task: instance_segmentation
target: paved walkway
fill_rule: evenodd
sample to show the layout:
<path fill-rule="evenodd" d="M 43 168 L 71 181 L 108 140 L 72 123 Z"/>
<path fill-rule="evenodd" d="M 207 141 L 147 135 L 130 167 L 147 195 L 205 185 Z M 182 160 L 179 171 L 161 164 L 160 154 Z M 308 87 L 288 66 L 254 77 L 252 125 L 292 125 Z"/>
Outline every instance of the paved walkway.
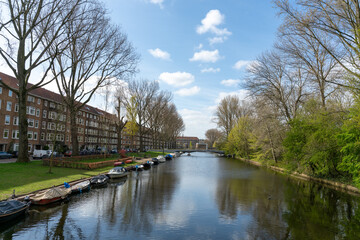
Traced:
<path fill-rule="evenodd" d="M 0 159 L 0 164 L 3 163 L 12 163 L 17 161 L 17 158 L 12 158 L 10 159 Z M 32 161 L 40 161 L 38 159 L 34 160 L 34 158 L 33 160 L 31 156 L 30 159 Z"/>

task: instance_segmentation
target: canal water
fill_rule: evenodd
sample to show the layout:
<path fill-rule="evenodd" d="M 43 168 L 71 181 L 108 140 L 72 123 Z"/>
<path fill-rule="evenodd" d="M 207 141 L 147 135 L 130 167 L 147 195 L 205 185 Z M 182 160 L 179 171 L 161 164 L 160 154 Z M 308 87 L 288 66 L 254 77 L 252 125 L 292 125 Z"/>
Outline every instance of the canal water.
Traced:
<path fill-rule="evenodd" d="M 172 239 L 340 239 L 360 239 L 360 220 L 359 197 L 340 192 L 315 184 L 293 179 L 277 173 L 232 159 L 220 158 L 210 153 L 194 153 L 190 156 L 184 156 L 154 167 L 150 170 L 137 173 L 133 171 L 127 179 L 110 183 L 106 188 L 96 189 L 71 197 L 70 201 L 48 207 L 31 208 L 27 217 L 21 220 L 0 226 L 0 239 Z"/>

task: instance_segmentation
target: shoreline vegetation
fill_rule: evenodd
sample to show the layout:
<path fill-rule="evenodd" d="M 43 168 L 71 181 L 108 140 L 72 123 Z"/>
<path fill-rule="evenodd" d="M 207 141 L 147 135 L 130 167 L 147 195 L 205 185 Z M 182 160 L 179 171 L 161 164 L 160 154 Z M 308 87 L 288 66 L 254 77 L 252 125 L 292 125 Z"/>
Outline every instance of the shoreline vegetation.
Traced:
<path fill-rule="evenodd" d="M 13 191 L 14 189 L 16 197 L 30 194 L 37 191 L 64 184 L 64 182 L 72 182 L 89 178 L 99 174 L 108 172 L 113 166 L 104 167 L 96 169 L 90 170 L 57 167 L 53 167 L 51 175 L 48 171 L 50 166 L 43 166 L 42 161 L 32 161 L 28 163 L 2 163 L 0 166 L 0 201 L 5 200 L 12 197 Z M 143 153 L 135 153 L 129 154 L 135 158 L 142 158 L 142 160 L 138 160 L 130 164 L 126 164 L 125 167 L 126 167 L 138 164 L 149 159 L 143 157 L 145 156 L 150 158 L 154 156 L 163 155 L 163 152 L 147 152 Z"/>

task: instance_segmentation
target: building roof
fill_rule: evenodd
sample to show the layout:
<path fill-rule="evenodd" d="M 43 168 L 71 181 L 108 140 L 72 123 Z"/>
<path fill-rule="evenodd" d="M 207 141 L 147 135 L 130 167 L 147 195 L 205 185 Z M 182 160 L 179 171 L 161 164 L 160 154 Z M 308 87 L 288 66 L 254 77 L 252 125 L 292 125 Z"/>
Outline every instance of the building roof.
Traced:
<path fill-rule="evenodd" d="M 177 137 L 176 140 L 182 140 L 191 141 L 189 140 L 199 141 L 199 138 L 197 137 L 191 137 L 179 136 L 181 137 Z"/>
<path fill-rule="evenodd" d="M 37 88 L 28 93 L 31 95 L 36 96 L 41 98 L 59 103 L 63 103 L 63 97 L 59 94 L 51 91 L 44 88 Z M 4 73 L 0 72 L 0 77 L 3 82 L 12 88 L 17 89 L 19 88 L 17 79 Z M 89 105 L 85 105 L 82 109 L 84 111 L 97 115 L 105 115 L 110 118 L 113 118 L 115 115 L 96 108 Z M 29 83 L 27 87 L 30 87 L 34 85 Z M 1 83 L 0 81 L 0 85 L 1 87 Z"/>

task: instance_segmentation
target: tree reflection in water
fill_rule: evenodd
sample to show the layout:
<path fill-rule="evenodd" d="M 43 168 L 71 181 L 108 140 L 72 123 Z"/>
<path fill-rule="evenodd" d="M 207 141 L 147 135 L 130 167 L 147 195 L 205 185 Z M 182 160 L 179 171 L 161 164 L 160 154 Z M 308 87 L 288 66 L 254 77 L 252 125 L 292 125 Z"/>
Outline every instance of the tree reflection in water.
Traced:
<path fill-rule="evenodd" d="M 216 199 L 220 214 L 224 218 L 234 222 L 241 215 L 248 215 L 252 220 L 246 224 L 247 232 L 251 239 L 265 238 L 263 239 L 359 239 L 360 227 L 360 212 L 358 198 L 355 198 L 348 194 L 336 191 L 332 189 L 319 185 L 274 174 L 268 170 L 260 170 L 256 167 L 250 166 L 241 169 L 234 174 L 232 170 L 237 168 L 238 163 L 232 160 L 227 160 L 226 169 L 227 175 L 218 180 Z"/>

